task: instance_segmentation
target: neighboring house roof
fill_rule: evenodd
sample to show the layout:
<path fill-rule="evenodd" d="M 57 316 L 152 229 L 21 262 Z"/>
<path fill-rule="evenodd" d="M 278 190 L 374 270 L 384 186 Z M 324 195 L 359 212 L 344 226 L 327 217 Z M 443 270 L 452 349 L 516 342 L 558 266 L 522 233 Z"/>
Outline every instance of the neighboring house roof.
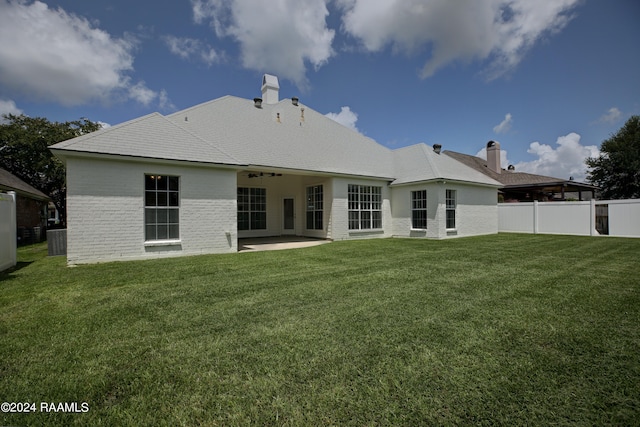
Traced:
<path fill-rule="evenodd" d="M 18 194 L 27 197 L 39 200 L 47 200 L 51 199 L 47 195 L 28 184 L 4 169 L 0 168 L 0 190 L 5 191 L 14 191 Z"/>
<path fill-rule="evenodd" d="M 392 150 L 300 103 L 289 99 L 256 107 L 254 101 L 232 96 L 226 96 L 165 116 L 155 113 L 118 125 L 53 145 L 51 149 L 63 158 L 66 153 L 86 153 L 196 162 L 230 166 L 240 169 L 271 169 L 347 175 L 376 178 L 399 184 L 442 179 L 500 187 L 500 183 L 446 156 L 436 154 L 424 144 Z"/>
<path fill-rule="evenodd" d="M 499 182 L 479 172 L 448 156 L 434 152 L 433 148 L 422 143 L 394 150 L 394 157 L 396 165 L 396 179 L 393 183 L 394 185 L 433 180 L 447 180 L 472 183 L 478 183 L 493 186 L 502 186 Z"/>
<path fill-rule="evenodd" d="M 503 188 L 536 187 L 550 187 L 566 185 L 573 188 L 567 188 L 567 191 L 590 190 L 597 189 L 597 187 L 589 184 L 553 177 L 514 171 L 510 171 L 502 169 L 501 174 L 489 169 L 487 161 L 476 156 L 450 151 L 445 151 L 444 154 L 501 183 Z"/>

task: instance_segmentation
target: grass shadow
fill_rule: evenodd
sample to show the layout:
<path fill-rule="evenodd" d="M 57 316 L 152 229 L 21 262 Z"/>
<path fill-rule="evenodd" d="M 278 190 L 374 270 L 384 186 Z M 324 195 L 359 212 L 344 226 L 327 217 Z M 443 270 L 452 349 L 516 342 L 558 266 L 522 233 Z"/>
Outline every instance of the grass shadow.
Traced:
<path fill-rule="evenodd" d="M 20 261 L 16 263 L 16 265 L 2 272 L 0 272 L 0 282 L 6 281 L 7 280 L 14 279 L 15 277 L 14 273 L 28 266 L 34 262 L 32 261 Z"/>

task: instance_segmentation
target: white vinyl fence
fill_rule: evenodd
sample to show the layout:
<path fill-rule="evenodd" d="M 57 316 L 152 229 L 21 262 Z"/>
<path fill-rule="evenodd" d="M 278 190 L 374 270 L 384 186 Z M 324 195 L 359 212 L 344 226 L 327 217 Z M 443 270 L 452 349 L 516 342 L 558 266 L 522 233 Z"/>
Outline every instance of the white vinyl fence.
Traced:
<path fill-rule="evenodd" d="M 16 197 L 13 191 L 8 193 L 0 193 L 0 272 L 16 265 L 17 260 L 16 255 L 17 238 L 16 233 L 17 229 L 16 224 Z"/>
<path fill-rule="evenodd" d="M 622 237 L 640 237 L 640 198 L 629 200 L 593 200 L 584 202 L 543 202 L 521 203 L 504 203 L 498 204 L 498 228 L 500 232 L 509 232 L 543 234 L 560 234 L 593 236 L 598 235 L 606 235 Z"/>

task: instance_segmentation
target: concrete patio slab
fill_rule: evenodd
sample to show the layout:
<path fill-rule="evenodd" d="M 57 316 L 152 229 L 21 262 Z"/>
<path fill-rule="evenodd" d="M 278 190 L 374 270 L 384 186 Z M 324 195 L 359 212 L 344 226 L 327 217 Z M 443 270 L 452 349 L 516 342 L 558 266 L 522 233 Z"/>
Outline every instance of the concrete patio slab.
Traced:
<path fill-rule="evenodd" d="M 296 236 L 278 236 L 274 237 L 238 239 L 238 252 L 260 251 L 277 250 L 300 248 L 315 246 L 331 242 L 330 240 Z"/>

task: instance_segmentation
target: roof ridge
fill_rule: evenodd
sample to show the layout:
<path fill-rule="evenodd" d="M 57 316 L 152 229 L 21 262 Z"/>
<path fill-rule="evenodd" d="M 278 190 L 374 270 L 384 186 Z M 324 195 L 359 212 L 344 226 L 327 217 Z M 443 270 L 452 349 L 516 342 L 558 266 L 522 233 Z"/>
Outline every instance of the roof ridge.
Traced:
<path fill-rule="evenodd" d="M 220 102 L 225 99 L 230 98 L 245 99 L 243 98 L 232 95 L 223 95 L 223 96 L 200 103 L 186 108 L 167 115 L 166 117 L 176 117 L 189 111 L 208 105 Z"/>

